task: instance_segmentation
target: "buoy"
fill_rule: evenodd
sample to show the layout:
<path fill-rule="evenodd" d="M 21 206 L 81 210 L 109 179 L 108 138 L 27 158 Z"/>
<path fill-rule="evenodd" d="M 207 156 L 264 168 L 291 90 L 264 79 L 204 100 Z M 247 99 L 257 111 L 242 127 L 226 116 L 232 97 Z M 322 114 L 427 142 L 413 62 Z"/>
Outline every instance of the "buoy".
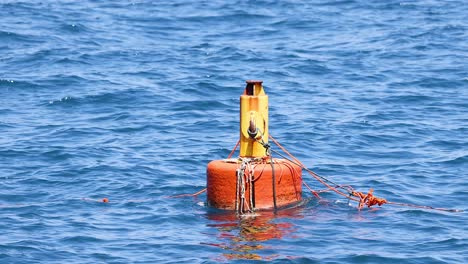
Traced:
<path fill-rule="evenodd" d="M 234 159 L 216 160 L 210 162 L 207 167 L 207 202 L 210 206 L 222 209 L 235 210 L 241 214 L 251 213 L 260 209 L 276 209 L 299 202 L 302 198 L 302 167 L 285 159 L 273 159 L 269 150 L 268 138 L 268 98 L 262 86 L 262 81 L 249 80 L 243 93 L 240 97 L 240 122 L 239 157 Z"/>

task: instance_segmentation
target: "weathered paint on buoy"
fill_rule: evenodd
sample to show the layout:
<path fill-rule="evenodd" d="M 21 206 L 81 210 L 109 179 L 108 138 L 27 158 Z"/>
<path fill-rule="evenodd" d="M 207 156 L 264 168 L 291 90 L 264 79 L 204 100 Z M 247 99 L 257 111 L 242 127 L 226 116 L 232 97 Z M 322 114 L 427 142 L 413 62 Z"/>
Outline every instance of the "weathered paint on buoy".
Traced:
<path fill-rule="evenodd" d="M 236 175 L 241 163 L 236 159 L 230 159 L 228 160 L 216 160 L 209 163 L 207 169 L 207 197 L 209 205 L 221 209 L 236 210 L 236 188 L 238 179 Z M 273 159 L 274 163 L 274 169 L 276 173 L 276 201 L 277 207 L 282 207 L 297 202 L 301 201 L 302 193 L 302 188 L 301 167 L 286 160 L 280 159 Z M 251 185 L 246 186 L 245 198 L 248 202 L 252 198 L 254 208 L 259 209 L 268 209 L 273 208 L 272 167 L 269 160 L 253 164 L 253 181 Z"/>
<path fill-rule="evenodd" d="M 274 209 L 302 201 L 302 169 L 299 165 L 284 159 L 273 159 L 269 153 L 268 136 L 268 97 L 265 93 L 261 81 L 247 81 L 246 88 L 240 98 L 240 147 L 238 159 L 217 160 L 210 162 L 207 167 L 207 201 L 209 205 L 220 209 L 235 210 L 241 214 L 251 212 L 260 209 Z"/>

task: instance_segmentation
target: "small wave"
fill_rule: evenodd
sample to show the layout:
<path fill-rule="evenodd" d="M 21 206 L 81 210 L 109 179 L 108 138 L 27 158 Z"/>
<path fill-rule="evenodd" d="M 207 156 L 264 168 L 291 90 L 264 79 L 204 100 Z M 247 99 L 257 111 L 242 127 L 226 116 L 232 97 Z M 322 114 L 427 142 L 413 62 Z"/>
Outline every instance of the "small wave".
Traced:
<path fill-rule="evenodd" d="M 440 139 L 441 140 L 433 140 L 426 142 L 426 144 L 438 147 L 439 148 L 445 149 L 448 150 L 453 150 L 463 146 L 468 147 L 468 143 L 463 142 L 461 139 L 453 138 L 452 139 L 448 139 L 444 140 Z"/>
<path fill-rule="evenodd" d="M 70 57 L 66 57 L 64 58 L 60 58 L 55 61 L 55 63 L 60 64 L 71 65 L 75 64 L 76 65 L 90 65 L 92 64 L 88 62 L 83 60 L 71 58 Z"/>
<path fill-rule="evenodd" d="M 78 235 L 76 236 L 68 236 L 61 239 L 60 240 L 61 242 L 66 243 L 72 243 L 70 244 L 79 243 L 95 243 L 99 242 L 101 243 L 106 241 L 103 239 L 98 238 L 95 236 Z"/>
<path fill-rule="evenodd" d="M 422 103 L 437 102 L 437 98 L 425 95 L 409 94 L 405 95 L 399 95 L 389 96 L 385 98 L 385 102 L 389 103 L 402 104 L 414 104 L 418 105 Z"/>
<path fill-rule="evenodd" d="M 150 98 L 154 98 L 155 95 L 150 92 L 146 90 L 140 89 L 127 89 L 123 90 L 119 90 L 105 93 L 97 94 L 93 94 L 81 96 L 68 95 L 60 98 L 59 99 L 49 100 L 48 104 L 52 106 L 89 106 L 93 108 L 97 105 L 101 105 L 116 106 L 124 105 L 131 106 L 127 104 L 132 101 L 132 105 L 136 106 L 140 106 L 143 104 L 153 102 Z M 163 96 L 158 96 L 159 99 Z"/>
<path fill-rule="evenodd" d="M 16 90 L 18 89 L 27 89 L 40 88 L 41 86 L 34 82 L 21 80 L 9 79 L 0 79 L 0 94 L 3 92 L 7 91 L 11 92 Z M 9 88 L 7 89 L 2 89 L 4 88 Z M 14 88 L 15 90 L 11 90 Z"/>
<path fill-rule="evenodd" d="M 23 150 L 9 149 L 3 148 L 1 149 L 0 150 L 0 157 L 6 157 L 13 158 L 17 157 L 26 156 L 29 154 L 27 150 Z"/>
<path fill-rule="evenodd" d="M 70 74 L 54 74 L 42 79 L 35 80 L 36 83 L 42 87 L 47 88 L 54 91 L 60 91 L 65 89 L 63 88 L 71 88 L 74 92 L 76 89 L 76 87 L 80 87 L 85 85 L 87 83 L 94 81 L 80 75 Z M 60 99 L 52 99 L 48 101 L 54 101 Z M 100 82 L 103 83 L 104 81 Z"/>
<path fill-rule="evenodd" d="M 114 128 L 110 130 L 117 133 L 124 133 L 122 134 L 129 133 L 136 133 L 151 129 L 155 127 L 153 125 L 144 124 L 142 125 L 126 126 L 122 127 Z"/>
<path fill-rule="evenodd" d="M 187 16 L 182 19 L 187 22 L 192 22 L 205 24 L 206 23 L 211 23 L 231 21 L 247 21 L 251 22 L 256 21 L 268 19 L 274 17 L 268 15 L 256 12 L 251 12 L 242 10 L 238 10 L 233 13 L 220 15 L 195 15 Z"/>
<path fill-rule="evenodd" d="M 450 160 L 445 161 L 444 163 L 450 164 L 453 165 L 468 165 L 468 155 L 464 155 Z"/>
<path fill-rule="evenodd" d="M 13 40 L 21 40 L 25 38 L 23 35 L 11 32 L 4 31 L 0 31 L 0 40 L 4 41 Z"/>
<path fill-rule="evenodd" d="M 223 103 L 219 101 L 215 100 L 195 100 L 191 101 L 180 101 L 175 108 L 172 109 L 175 111 L 203 111 L 217 109 L 226 109 L 226 105 Z"/>
<path fill-rule="evenodd" d="M 42 43 L 45 41 L 34 35 L 29 35 L 11 32 L 5 31 L 0 31 L 0 42 L 3 43 L 7 44 L 10 42 L 29 43 Z"/>
<path fill-rule="evenodd" d="M 379 254 L 378 252 L 373 254 L 353 254 L 344 258 L 337 258 L 338 260 L 340 259 L 343 261 L 337 261 L 344 263 L 379 263 L 440 263 L 439 259 L 431 257 L 415 257 L 417 256 L 412 257 L 410 262 L 407 262 L 408 258 L 405 256 L 398 256 L 398 254 L 394 254 L 394 256 L 390 256 L 393 254 L 385 253 Z"/>
<path fill-rule="evenodd" d="M 435 241 L 430 241 L 423 243 L 419 243 L 418 246 L 419 247 L 429 251 L 438 252 L 443 251 L 448 249 L 453 250 L 463 250 L 466 248 L 467 244 L 463 239 L 452 238 L 448 238 L 448 239 L 439 240 Z M 436 230 L 440 233 L 449 232 L 448 230 L 437 230 L 438 229 L 436 228 L 430 228 L 426 231 L 428 232 L 432 232 L 436 231 Z"/>
<path fill-rule="evenodd" d="M 76 33 L 91 33 L 94 31 L 92 30 L 86 26 L 80 23 L 70 23 L 68 24 L 64 24 L 61 26 L 61 30 L 65 32 Z"/>
<path fill-rule="evenodd" d="M 14 80 L 4 79 L 0 79 L 0 85 L 10 85 L 15 83 L 15 82 Z"/>
<path fill-rule="evenodd" d="M 71 154 L 64 151 L 66 150 L 56 149 L 58 150 L 52 150 L 44 152 L 43 155 L 46 157 L 51 158 L 56 161 L 66 160 L 74 157 L 75 156 Z"/>
<path fill-rule="evenodd" d="M 60 99 L 54 100 L 49 101 L 49 104 L 58 104 L 69 103 L 73 103 L 73 100 L 76 101 L 76 99 L 74 99 L 70 96 L 66 96 Z"/>
<path fill-rule="evenodd" d="M 289 67 L 289 68 L 298 72 L 302 74 L 306 74 L 311 75 L 309 74 L 316 75 L 320 75 L 327 74 L 332 72 L 332 70 L 326 66 L 323 62 L 312 60 L 305 60 L 294 65 Z"/>
<path fill-rule="evenodd" d="M 453 157 L 449 157 L 446 156 L 435 158 L 431 161 L 428 161 L 428 163 L 433 164 L 442 164 L 454 166 L 457 165 L 468 165 L 468 155 L 462 155 L 460 156 L 455 153 L 451 154 L 453 155 L 449 155 Z"/>

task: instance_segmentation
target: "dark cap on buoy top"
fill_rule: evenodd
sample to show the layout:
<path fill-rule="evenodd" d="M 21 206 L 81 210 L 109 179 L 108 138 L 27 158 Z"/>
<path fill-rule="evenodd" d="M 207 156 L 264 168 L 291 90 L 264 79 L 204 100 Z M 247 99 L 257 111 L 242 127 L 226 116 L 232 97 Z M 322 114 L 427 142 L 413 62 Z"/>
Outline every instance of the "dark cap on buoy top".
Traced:
<path fill-rule="evenodd" d="M 246 80 L 246 83 L 249 84 L 261 84 L 264 82 L 261 80 Z"/>
<path fill-rule="evenodd" d="M 253 96 L 254 94 L 254 87 L 258 87 L 259 90 L 262 86 L 263 81 L 261 80 L 247 80 L 246 82 L 247 84 L 246 86 L 245 93 L 243 94 Z"/>

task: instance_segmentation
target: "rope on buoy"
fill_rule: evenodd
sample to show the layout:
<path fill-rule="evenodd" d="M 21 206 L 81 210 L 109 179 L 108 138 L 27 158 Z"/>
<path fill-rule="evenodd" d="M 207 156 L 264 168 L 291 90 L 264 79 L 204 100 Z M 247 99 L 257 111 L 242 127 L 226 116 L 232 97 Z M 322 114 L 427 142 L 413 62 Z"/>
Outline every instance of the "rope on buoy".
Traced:
<path fill-rule="evenodd" d="M 196 192 L 197 193 L 189 194 L 183 194 L 171 196 L 167 197 L 169 198 L 175 198 L 188 197 L 190 196 L 195 197 L 207 191 L 207 188 L 205 188 L 201 190 Z M 238 147 L 240 143 L 240 140 L 238 140 L 235 146 L 230 153 L 227 158 L 228 159 L 230 159 L 235 152 Z"/>
<path fill-rule="evenodd" d="M 273 157 L 271 153 L 271 146 L 267 143 L 264 141 L 263 136 L 264 136 L 263 132 L 259 129 L 257 127 L 258 132 L 262 136 L 258 138 L 254 138 L 257 142 L 261 144 L 265 149 L 267 157 L 271 158 L 270 159 L 270 163 L 272 168 L 272 191 L 274 211 L 275 212 L 277 211 L 276 188 L 276 178 L 274 164 Z"/>
<path fill-rule="evenodd" d="M 208 189 L 206 188 L 203 189 L 195 193 L 191 194 L 183 194 L 172 196 L 167 197 L 169 198 L 178 198 L 191 196 L 194 197 L 198 196 L 198 195 L 203 193 Z"/>
<path fill-rule="evenodd" d="M 240 157 L 239 159 L 241 162 L 239 167 L 236 172 L 237 179 L 236 182 L 236 196 L 235 209 L 238 215 L 243 215 L 255 212 L 256 209 L 255 206 L 253 189 L 254 183 L 259 177 L 255 178 L 255 168 L 257 164 L 264 164 L 265 159 L 261 158 L 244 158 Z M 246 199 L 246 195 L 248 193 L 250 199 Z"/>
<path fill-rule="evenodd" d="M 277 210 L 276 192 L 276 178 L 274 165 L 273 158 L 270 152 L 270 162 L 272 169 L 272 194 L 273 198 L 274 212 L 278 211 Z"/>
<path fill-rule="evenodd" d="M 227 158 L 228 159 L 230 159 L 235 152 L 240 143 L 240 140 L 238 140 L 235 146 L 230 153 Z"/>
<path fill-rule="evenodd" d="M 282 150 L 289 156 L 289 158 L 285 156 L 281 153 L 277 151 L 270 149 L 270 151 L 274 152 L 280 156 L 299 166 L 307 172 L 318 181 L 327 187 L 327 189 L 336 193 L 350 200 L 358 202 L 358 210 L 361 210 L 365 205 L 369 208 L 376 205 L 381 206 L 384 204 L 389 204 L 393 205 L 425 209 L 442 211 L 449 212 L 463 212 L 463 210 L 446 208 L 437 208 L 429 206 L 420 205 L 405 203 L 392 202 L 382 198 L 376 197 L 373 194 L 373 189 L 371 188 L 367 194 L 360 192 L 355 191 L 353 187 L 348 185 L 339 185 L 328 179 L 324 177 L 319 175 L 308 168 L 294 156 L 289 152 L 275 139 L 269 134 L 269 138 Z M 308 185 L 304 183 L 309 190 L 315 195 L 313 196 L 319 197 L 317 191 L 313 191 Z M 338 190 L 340 189 L 345 191 Z M 346 191 L 347 193 L 343 192 Z"/>

